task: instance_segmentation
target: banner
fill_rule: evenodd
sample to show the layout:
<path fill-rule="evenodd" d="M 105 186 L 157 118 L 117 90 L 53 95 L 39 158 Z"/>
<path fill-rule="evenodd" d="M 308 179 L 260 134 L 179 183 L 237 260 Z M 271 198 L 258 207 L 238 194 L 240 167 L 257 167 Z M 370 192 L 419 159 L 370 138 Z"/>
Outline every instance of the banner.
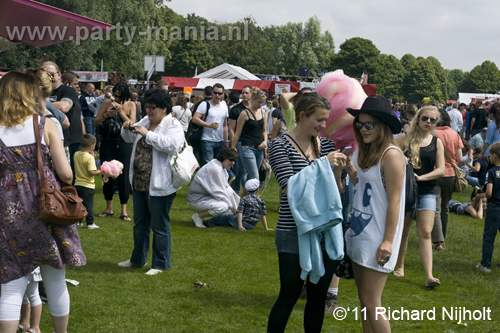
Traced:
<path fill-rule="evenodd" d="M 82 82 L 96 82 L 100 81 L 107 82 L 108 80 L 108 72 L 98 72 L 78 71 L 74 71 L 79 77 L 79 81 Z"/>
<path fill-rule="evenodd" d="M 285 93 L 289 93 L 291 90 L 291 85 L 289 84 L 280 84 L 276 83 L 275 86 L 275 93 L 280 95 Z"/>

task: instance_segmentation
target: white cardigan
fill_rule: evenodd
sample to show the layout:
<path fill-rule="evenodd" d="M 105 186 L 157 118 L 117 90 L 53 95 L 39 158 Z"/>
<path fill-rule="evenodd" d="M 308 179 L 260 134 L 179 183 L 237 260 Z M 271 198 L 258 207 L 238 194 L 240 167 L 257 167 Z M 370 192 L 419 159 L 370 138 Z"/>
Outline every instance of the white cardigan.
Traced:
<path fill-rule="evenodd" d="M 181 125 L 178 120 L 174 118 L 169 113 L 161 122 L 154 131 L 149 131 L 146 136 L 146 143 L 153 147 L 153 158 L 149 192 L 150 196 L 167 196 L 179 190 L 181 188 L 174 188 L 172 181 L 172 173 L 170 163 L 173 154 L 180 151 L 184 144 L 184 133 Z M 121 131 L 121 135 L 124 140 L 129 143 L 134 142 L 131 158 L 129 176 L 130 185 L 132 183 L 134 171 L 134 161 L 138 141 L 143 137 L 139 134 L 136 134 L 122 127 Z M 132 126 L 142 126 L 149 130 L 150 124 L 148 115 Z"/>

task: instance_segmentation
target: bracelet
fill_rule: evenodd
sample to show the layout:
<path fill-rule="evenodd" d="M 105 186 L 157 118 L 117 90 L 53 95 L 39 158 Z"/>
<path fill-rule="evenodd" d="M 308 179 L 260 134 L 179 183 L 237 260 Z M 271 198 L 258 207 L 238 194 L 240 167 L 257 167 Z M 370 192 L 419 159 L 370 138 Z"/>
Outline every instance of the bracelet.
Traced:
<path fill-rule="evenodd" d="M 351 167 L 354 167 L 352 163 L 343 168 L 346 169 L 347 169 Z"/>

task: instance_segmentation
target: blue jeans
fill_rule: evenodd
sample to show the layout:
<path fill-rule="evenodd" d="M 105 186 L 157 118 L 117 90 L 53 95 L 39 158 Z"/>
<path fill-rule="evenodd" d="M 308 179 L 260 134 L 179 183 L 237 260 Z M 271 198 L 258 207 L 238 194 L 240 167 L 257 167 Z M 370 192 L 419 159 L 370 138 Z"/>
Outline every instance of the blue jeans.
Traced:
<path fill-rule="evenodd" d="M 149 196 L 149 192 L 134 191 L 133 192 L 134 224 L 133 230 L 134 246 L 130 261 L 136 265 L 146 265 L 149 250 L 151 229 L 153 232 L 152 257 L 152 268 L 162 270 L 171 269 L 171 238 L 169 213 L 176 193 L 160 197 Z"/>
<path fill-rule="evenodd" d="M 228 214 L 224 215 L 220 215 L 216 217 L 210 218 L 207 222 L 208 227 L 221 226 L 231 226 L 236 229 L 238 229 L 237 215 L 231 214 Z M 242 224 L 245 229 L 250 230 L 254 229 L 256 225 L 248 223 L 242 220 Z"/>
<path fill-rule="evenodd" d="M 259 150 L 252 147 L 242 146 L 240 153 L 242 163 L 247 173 L 247 179 L 255 179 L 259 180 L 259 170 L 263 160 L 264 156 L 264 150 Z"/>
<path fill-rule="evenodd" d="M 224 143 L 223 141 L 217 142 L 202 140 L 201 141 L 201 148 L 202 152 L 203 164 L 204 165 L 211 161 L 212 159 L 216 158 L 217 154 L 224 148 Z"/>
<path fill-rule="evenodd" d="M 234 172 L 235 179 L 231 185 L 231 186 L 235 192 L 239 195 L 240 195 L 240 190 L 241 186 L 244 186 L 244 180 L 246 180 L 246 171 L 244 167 L 242 165 L 242 158 L 240 155 L 232 167 L 233 174 Z M 238 142 L 236 146 L 237 151 L 241 154 L 241 142 Z"/>
<path fill-rule="evenodd" d="M 500 231 L 500 208 L 498 207 L 492 208 L 491 205 L 488 205 L 485 221 L 484 231 L 483 235 L 482 256 L 481 265 L 488 268 L 491 268 L 491 262 L 494 249 L 494 244 L 497 232 Z"/>
<path fill-rule="evenodd" d="M 96 118 L 92 117 L 84 117 L 83 120 L 85 127 L 86 133 L 89 134 L 95 135 L 94 120 Z"/>
<path fill-rule="evenodd" d="M 477 177 L 467 176 L 466 179 L 467 179 L 467 183 L 472 186 L 482 186 L 479 181 Z"/>

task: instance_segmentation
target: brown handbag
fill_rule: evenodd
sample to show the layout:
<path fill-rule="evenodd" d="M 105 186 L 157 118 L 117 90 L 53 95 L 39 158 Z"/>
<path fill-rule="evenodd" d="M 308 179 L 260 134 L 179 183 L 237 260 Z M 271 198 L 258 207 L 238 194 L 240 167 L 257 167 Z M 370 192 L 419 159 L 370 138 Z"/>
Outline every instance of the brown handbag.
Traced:
<path fill-rule="evenodd" d="M 39 197 L 39 213 L 38 218 L 42 221 L 53 224 L 62 225 L 69 225 L 74 224 L 82 220 L 88 214 L 82 200 L 78 195 L 74 186 L 60 182 L 61 190 L 57 189 L 56 185 L 46 178 L 43 169 L 41 143 L 40 132 L 38 126 L 38 115 L 33 115 L 33 123 L 35 134 L 37 150 L 37 162 L 41 183 Z"/>

